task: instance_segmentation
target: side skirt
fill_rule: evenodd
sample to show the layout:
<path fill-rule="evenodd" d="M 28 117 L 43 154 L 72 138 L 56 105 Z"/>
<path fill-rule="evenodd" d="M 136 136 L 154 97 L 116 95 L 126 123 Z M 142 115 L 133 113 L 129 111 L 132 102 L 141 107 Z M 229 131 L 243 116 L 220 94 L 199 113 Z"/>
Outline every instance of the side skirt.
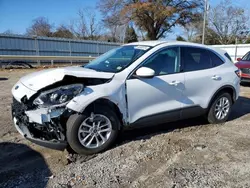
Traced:
<path fill-rule="evenodd" d="M 185 119 L 191 118 L 198 117 L 205 114 L 207 111 L 199 106 L 191 106 L 193 107 L 188 107 L 183 109 L 179 109 L 171 111 L 164 112 L 143 117 L 130 124 L 129 125 L 124 127 L 125 129 L 129 129 L 145 127 L 150 126 L 157 125 L 165 123 L 172 122 Z"/>

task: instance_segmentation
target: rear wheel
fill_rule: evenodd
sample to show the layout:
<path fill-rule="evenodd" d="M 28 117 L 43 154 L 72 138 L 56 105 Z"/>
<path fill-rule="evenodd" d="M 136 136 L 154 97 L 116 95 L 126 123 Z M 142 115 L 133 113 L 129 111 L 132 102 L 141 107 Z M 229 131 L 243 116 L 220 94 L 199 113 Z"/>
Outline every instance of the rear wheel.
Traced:
<path fill-rule="evenodd" d="M 220 93 L 214 100 L 209 110 L 207 120 L 208 118 L 209 123 L 215 124 L 217 123 L 221 123 L 226 122 L 230 114 L 232 105 L 232 98 L 230 94 L 228 93 Z"/>
<path fill-rule="evenodd" d="M 115 141 L 117 137 L 118 133 L 118 127 L 120 126 L 120 122 L 115 113 L 110 109 L 106 107 L 98 106 L 95 111 L 90 112 L 86 112 L 83 114 L 78 114 L 72 115 L 69 119 L 67 123 L 67 139 L 70 146 L 76 153 L 81 154 L 93 154 L 101 152 L 109 148 Z"/>

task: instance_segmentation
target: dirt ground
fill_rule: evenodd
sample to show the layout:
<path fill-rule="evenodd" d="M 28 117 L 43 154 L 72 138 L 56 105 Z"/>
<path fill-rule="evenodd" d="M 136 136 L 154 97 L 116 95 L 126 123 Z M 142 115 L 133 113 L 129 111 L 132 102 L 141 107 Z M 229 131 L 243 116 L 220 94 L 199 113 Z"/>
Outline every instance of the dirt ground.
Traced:
<path fill-rule="evenodd" d="M 84 156 L 70 155 L 66 152 L 56 151 L 37 146 L 24 139 L 18 134 L 13 126 L 11 118 L 11 106 L 12 97 L 10 91 L 12 87 L 20 77 L 34 70 L 0 70 L 0 187 L 90 187 L 169 187 L 173 188 L 190 187 L 250 187 L 250 84 L 241 87 L 241 96 L 234 106 L 229 121 L 223 124 L 210 125 L 202 118 L 198 118 L 141 129 L 125 132 L 119 137 L 118 144 L 111 149 L 95 156 Z"/>

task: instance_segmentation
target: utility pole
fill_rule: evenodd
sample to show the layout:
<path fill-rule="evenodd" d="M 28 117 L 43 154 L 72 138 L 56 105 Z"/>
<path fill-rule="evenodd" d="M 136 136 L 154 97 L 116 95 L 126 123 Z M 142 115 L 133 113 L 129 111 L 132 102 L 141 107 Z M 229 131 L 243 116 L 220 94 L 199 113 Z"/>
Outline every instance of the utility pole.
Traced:
<path fill-rule="evenodd" d="M 204 10 L 204 14 L 203 27 L 202 42 L 202 44 L 204 44 L 205 38 L 205 34 L 206 22 L 207 12 L 208 6 L 208 2 L 207 1 L 209 0 L 205 0 Z"/>
<path fill-rule="evenodd" d="M 235 44 L 235 60 L 237 60 L 237 51 L 238 39 L 236 35 Z"/>

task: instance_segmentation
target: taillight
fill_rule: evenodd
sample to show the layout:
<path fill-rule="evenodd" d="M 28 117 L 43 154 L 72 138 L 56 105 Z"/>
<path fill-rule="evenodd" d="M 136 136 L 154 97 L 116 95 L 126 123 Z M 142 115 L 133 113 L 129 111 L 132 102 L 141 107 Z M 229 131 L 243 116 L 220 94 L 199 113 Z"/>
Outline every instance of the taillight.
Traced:
<path fill-rule="evenodd" d="M 241 77 L 241 73 L 242 73 L 240 69 L 239 69 L 235 71 L 236 75 L 239 77 Z"/>

